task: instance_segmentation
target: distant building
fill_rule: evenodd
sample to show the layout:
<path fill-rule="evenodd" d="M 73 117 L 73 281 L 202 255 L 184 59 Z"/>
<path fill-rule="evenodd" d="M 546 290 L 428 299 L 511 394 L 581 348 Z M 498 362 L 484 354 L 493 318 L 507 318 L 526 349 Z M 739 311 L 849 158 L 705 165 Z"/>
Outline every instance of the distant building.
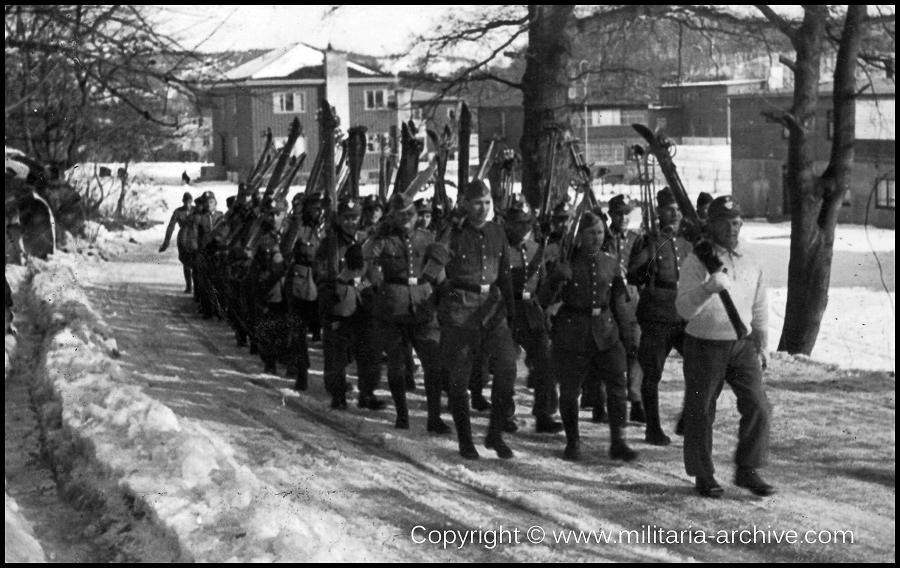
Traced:
<path fill-rule="evenodd" d="M 769 93 L 733 95 L 728 98 L 731 116 L 732 182 L 734 197 L 748 216 L 780 219 L 791 215 L 785 184 L 788 136 L 785 127 L 765 119 L 762 112 L 790 108 L 792 103 L 792 91 L 783 90 Z M 873 88 L 865 90 L 858 96 L 856 106 L 856 142 L 850 189 L 839 217 L 841 223 L 868 224 L 882 228 L 895 229 L 895 92 L 893 80 L 873 80 Z M 833 122 L 831 83 L 823 83 L 820 88 L 813 140 L 816 174 L 824 171 L 830 157 Z"/>
<path fill-rule="evenodd" d="M 445 99 L 436 103 L 433 94 L 402 88 L 396 77 L 352 60 L 347 54 L 329 49 L 322 50 L 300 43 L 276 49 L 226 72 L 223 79 L 214 85 L 212 101 L 212 167 L 203 173 L 205 177 L 241 179 L 251 170 L 263 149 L 267 130 L 271 128 L 277 144 L 286 142 L 289 125 L 297 116 L 303 128 L 303 139 L 295 146 L 294 155 L 306 151 L 309 155 L 301 175 L 307 174 L 320 144 L 317 112 L 323 99 L 335 107 L 343 132 L 354 126 L 367 126 L 368 146 L 362 176 L 377 175 L 378 161 L 382 142 L 386 134 L 392 149 L 396 150 L 400 123 L 411 119 L 420 126 L 419 136 L 426 139 L 425 128 L 442 128 L 458 111 L 459 99 Z"/>

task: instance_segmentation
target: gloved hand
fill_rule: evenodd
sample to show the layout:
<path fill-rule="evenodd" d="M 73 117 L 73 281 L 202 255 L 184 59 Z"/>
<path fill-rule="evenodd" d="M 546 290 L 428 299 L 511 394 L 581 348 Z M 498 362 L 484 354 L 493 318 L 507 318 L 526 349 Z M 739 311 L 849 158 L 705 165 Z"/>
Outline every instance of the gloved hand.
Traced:
<path fill-rule="evenodd" d="M 557 280 L 563 280 L 567 281 L 572 279 L 573 275 L 572 270 L 569 264 L 565 262 L 560 262 L 554 267 L 553 272 L 553 278 Z"/>
<path fill-rule="evenodd" d="M 165 252 L 163 251 L 167 250 L 168 244 L 166 243 L 162 244 L 158 250 L 159 253 Z"/>
<path fill-rule="evenodd" d="M 730 288 L 732 284 L 732 281 L 726 273 L 719 271 L 711 275 L 709 280 L 703 284 L 704 290 L 710 294 L 715 294 Z"/>
<path fill-rule="evenodd" d="M 426 256 L 428 257 L 437 264 L 441 266 L 446 266 L 450 259 L 450 253 L 447 247 L 440 243 L 431 243 L 426 250 Z"/>

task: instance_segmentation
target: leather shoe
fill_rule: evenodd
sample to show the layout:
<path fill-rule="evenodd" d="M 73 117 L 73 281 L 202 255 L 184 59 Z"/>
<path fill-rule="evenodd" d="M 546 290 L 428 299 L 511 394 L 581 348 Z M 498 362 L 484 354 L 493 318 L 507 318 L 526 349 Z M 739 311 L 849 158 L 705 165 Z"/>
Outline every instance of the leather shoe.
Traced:
<path fill-rule="evenodd" d="M 562 431 L 564 427 L 562 423 L 547 416 L 538 418 L 536 422 L 535 429 L 537 433 L 554 434 Z"/>
<path fill-rule="evenodd" d="M 359 409 L 367 409 L 375 411 L 382 410 L 386 406 L 385 402 L 379 399 L 374 396 L 364 396 L 360 395 L 357 405 Z"/>
<path fill-rule="evenodd" d="M 517 432 L 519 428 L 517 424 L 514 420 L 510 419 L 504 424 L 503 429 L 503 433 L 513 433 Z"/>
<path fill-rule="evenodd" d="M 469 460 L 476 460 L 480 457 L 474 445 L 467 445 L 459 447 L 459 452 L 462 457 Z"/>
<path fill-rule="evenodd" d="M 488 435 L 485 441 L 485 448 L 494 450 L 499 458 L 504 459 L 509 459 L 513 458 L 513 451 L 508 447 L 500 436 L 494 436 Z"/>
<path fill-rule="evenodd" d="M 675 434 L 681 437 L 685 436 L 684 435 L 684 419 L 683 415 L 680 415 L 675 427 Z"/>
<path fill-rule="evenodd" d="M 346 400 L 332 400 L 330 407 L 336 410 L 347 410 L 348 405 Z"/>
<path fill-rule="evenodd" d="M 721 497 L 724 492 L 723 488 L 719 484 L 712 476 L 708 477 L 698 476 L 695 483 L 695 491 L 700 495 L 704 497 L 717 498 Z"/>
<path fill-rule="evenodd" d="M 308 387 L 308 372 L 304 370 L 305 371 L 298 371 L 297 374 L 294 387 L 294 390 L 301 391 L 306 391 Z"/>
<path fill-rule="evenodd" d="M 735 485 L 749 490 L 755 495 L 764 497 L 774 494 L 776 491 L 774 487 L 763 480 L 753 468 L 738 468 L 735 477 Z"/>
<path fill-rule="evenodd" d="M 483 395 L 479 393 L 472 396 L 471 405 L 472 409 L 481 412 L 487 411 L 491 409 L 491 404 Z"/>
<path fill-rule="evenodd" d="M 449 434 L 451 431 L 450 427 L 444 422 L 441 420 L 434 422 L 429 422 L 427 425 L 427 432 L 429 433 L 441 435 Z"/>
<path fill-rule="evenodd" d="M 606 410 L 598 407 L 594 407 L 592 411 L 592 417 L 591 421 L 595 423 L 609 423 L 608 415 Z"/>
<path fill-rule="evenodd" d="M 563 455 L 563 459 L 569 461 L 578 461 L 581 459 L 581 455 L 580 442 L 576 440 L 567 442 Z"/>
<path fill-rule="evenodd" d="M 643 406 L 641 402 L 633 402 L 631 406 L 630 417 L 629 417 L 631 422 L 642 423 L 646 423 L 646 419 L 645 412 Z"/>
<path fill-rule="evenodd" d="M 610 458 L 616 460 L 628 462 L 635 460 L 638 456 L 637 452 L 629 447 L 623 440 L 618 442 L 613 442 L 610 447 Z"/>
<path fill-rule="evenodd" d="M 395 426 L 394 424 L 395 429 L 408 430 L 409 428 L 409 421 L 408 417 L 404 416 L 398 416 L 395 421 Z"/>
<path fill-rule="evenodd" d="M 645 442 L 651 445 L 658 446 L 667 446 L 671 444 L 671 438 L 665 434 L 661 429 L 657 431 L 648 431 L 645 436 Z"/>

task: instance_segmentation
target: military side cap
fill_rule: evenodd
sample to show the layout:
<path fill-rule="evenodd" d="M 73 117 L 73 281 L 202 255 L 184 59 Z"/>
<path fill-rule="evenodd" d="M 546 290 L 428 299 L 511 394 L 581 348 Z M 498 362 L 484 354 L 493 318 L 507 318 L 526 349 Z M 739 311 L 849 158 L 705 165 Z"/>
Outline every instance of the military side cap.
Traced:
<path fill-rule="evenodd" d="M 398 212 L 405 211 L 413 207 L 414 203 L 412 198 L 404 193 L 400 192 L 401 193 L 396 193 L 391 196 L 389 204 L 389 208 L 391 212 Z"/>
<path fill-rule="evenodd" d="M 529 204 L 520 196 L 517 196 L 508 209 L 506 217 L 508 222 L 529 222 L 533 220 L 533 210 Z"/>
<path fill-rule="evenodd" d="M 623 194 L 614 196 L 609 202 L 608 209 L 610 214 L 621 212 L 627 214 L 633 210 L 633 204 L 630 198 Z"/>
<path fill-rule="evenodd" d="M 465 188 L 464 194 L 464 198 L 468 200 L 478 199 L 491 196 L 490 191 L 484 182 L 476 179 L 468 183 Z"/>
<path fill-rule="evenodd" d="M 699 209 L 712 203 L 713 202 L 713 198 L 709 193 L 705 192 L 701 192 L 697 199 L 696 205 L 698 209 Z"/>
<path fill-rule="evenodd" d="M 571 208 L 567 202 L 563 201 L 554 207 L 552 214 L 552 218 L 566 218 L 570 217 L 572 213 Z"/>
<path fill-rule="evenodd" d="M 321 204 L 324 200 L 324 196 L 323 196 L 322 192 L 314 192 L 308 195 L 305 200 L 305 205 L 311 205 L 317 203 Z"/>
<path fill-rule="evenodd" d="M 580 228 L 583 229 L 588 229 L 603 225 L 603 218 L 596 214 L 592 212 L 587 212 L 582 215 L 581 219 Z"/>
<path fill-rule="evenodd" d="M 363 210 L 373 210 L 379 207 L 383 212 L 386 208 L 386 207 L 383 199 L 378 195 L 373 194 L 365 197 L 363 201 Z"/>
<path fill-rule="evenodd" d="M 215 194 L 211 191 L 206 191 L 203 195 L 204 198 L 207 199 L 211 199 L 216 200 Z"/>
<path fill-rule="evenodd" d="M 288 212 L 288 205 L 285 200 L 281 199 L 282 200 L 276 200 L 270 203 L 267 209 L 270 213 Z"/>
<path fill-rule="evenodd" d="M 359 216 L 361 210 L 359 202 L 354 199 L 341 199 L 338 204 L 337 211 L 338 215 Z"/>
<path fill-rule="evenodd" d="M 740 208 L 731 196 L 721 196 L 713 200 L 709 207 L 707 217 L 709 222 L 717 219 L 724 218 L 729 219 L 738 217 L 742 215 Z"/>
<path fill-rule="evenodd" d="M 672 205 L 677 205 L 675 197 L 671 190 L 667 187 L 665 187 L 657 193 L 657 204 L 659 208 L 664 208 L 669 207 Z"/>
<path fill-rule="evenodd" d="M 226 206 L 230 208 L 232 206 L 236 199 L 236 196 L 229 196 L 226 200 Z"/>
<path fill-rule="evenodd" d="M 185 192 L 183 195 L 182 201 L 184 202 L 187 201 L 192 201 L 193 199 L 193 197 L 190 192 Z"/>
<path fill-rule="evenodd" d="M 415 201 L 416 211 L 419 213 L 431 213 L 432 207 L 431 200 L 423 198 Z"/>
<path fill-rule="evenodd" d="M 292 205 L 296 207 L 300 205 L 304 202 L 305 198 L 305 194 L 301 193 L 296 193 L 293 197 L 291 201 Z"/>

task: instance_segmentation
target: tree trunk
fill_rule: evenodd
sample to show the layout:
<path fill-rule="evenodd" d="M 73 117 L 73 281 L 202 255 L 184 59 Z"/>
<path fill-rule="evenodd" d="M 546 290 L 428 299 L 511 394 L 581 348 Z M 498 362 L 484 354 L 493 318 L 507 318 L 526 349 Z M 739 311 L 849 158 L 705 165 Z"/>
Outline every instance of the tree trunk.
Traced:
<path fill-rule="evenodd" d="M 567 99 L 569 79 L 570 41 L 566 29 L 574 10 L 574 5 L 529 5 L 529 38 L 523 84 L 524 123 L 520 149 L 522 153 L 522 191 L 529 204 L 536 208 L 541 206 L 547 166 L 546 159 L 549 149 L 549 132 L 555 128 L 565 131 L 570 128 L 570 112 Z"/>
<path fill-rule="evenodd" d="M 129 161 L 126 161 L 123 168 L 120 169 L 121 175 L 120 179 L 121 185 L 120 193 L 117 202 L 115 214 L 116 217 L 121 218 L 124 213 L 124 207 L 128 184 L 127 185 L 128 173 L 128 169 Z"/>
<path fill-rule="evenodd" d="M 815 113 L 817 107 L 820 57 L 824 42 L 827 13 L 825 6 L 806 6 L 803 23 L 792 39 L 797 53 L 795 76 L 794 102 L 791 111 L 787 177 L 792 219 L 791 245 L 787 301 L 784 324 L 778 350 L 809 355 L 815 345 L 828 299 L 835 229 L 842 202 L 849 183 L 855 133 L 855 92 L 854 75 L 866 6 L 849 6 L 834 75 L 834 136 L 829 164 L 820 177 L 813 173 Z"/>

